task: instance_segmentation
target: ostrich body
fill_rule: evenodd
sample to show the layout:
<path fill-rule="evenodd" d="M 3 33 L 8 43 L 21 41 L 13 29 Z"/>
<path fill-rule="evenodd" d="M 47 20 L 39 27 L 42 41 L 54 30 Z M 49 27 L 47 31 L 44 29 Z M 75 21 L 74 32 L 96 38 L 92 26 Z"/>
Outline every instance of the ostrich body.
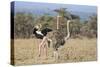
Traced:
<path fill-rule="evenodd" d="M 64 36 L 64 34 L 62 30 L 58 29 L 54 31 L 53 30 L 53 35 L 51 39 L 50 37 L 51 41 L 51 44 L 53 48 L 54 53 L 53 51 L 53 57 L 54 55 L 55 59 L 58 59 L 59 58 L 58 49 L 65 44 L 65 43 L 69 38 L 70 36 L 69 25 L 71 21 L 72 20 L 68 20 L 67 23 L 67 36 Z"/>

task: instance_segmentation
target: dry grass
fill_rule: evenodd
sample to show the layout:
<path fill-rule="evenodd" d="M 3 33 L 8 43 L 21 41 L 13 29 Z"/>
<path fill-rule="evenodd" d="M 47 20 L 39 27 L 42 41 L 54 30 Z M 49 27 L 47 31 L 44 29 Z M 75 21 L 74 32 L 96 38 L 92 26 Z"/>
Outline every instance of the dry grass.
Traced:
<path fill-rule="evenodd" d="M 46 57 L 38 57 L 38 46 L 39 42 L 37 42 L 37 39 L 16 39 L 14 40 L 15 54 L 15 65 L 19 65 L 34 64 L 42 64 L 46 63 L 44 64 L 51 63 L 57 63 L 72 62 L 87 61 L 95 61 L 97 58 L 97 51 L 95 50 L 97 50 L 96 46 L 97 48 L 96 43 L 96 39 L 94 38 L 95 39 L 91 39 L 83 38 L 82 40 L 80 39 L 69 39 L 64 46 L 59 48 L 59 52 L 60 56 L 59 60 L 55 61 L 53 57 L 52 58 L 52 54 L 53 50 L 50 48 L 48 48 L 48 56 Z"/>

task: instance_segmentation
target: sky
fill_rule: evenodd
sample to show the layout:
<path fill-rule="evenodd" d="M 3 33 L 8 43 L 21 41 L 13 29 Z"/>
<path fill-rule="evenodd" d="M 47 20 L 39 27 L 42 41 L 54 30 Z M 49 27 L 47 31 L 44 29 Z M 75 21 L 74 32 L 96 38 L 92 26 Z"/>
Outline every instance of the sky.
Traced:
<path fill-rule="evenodd" d="M 58 3 L 60 4 L 56 3 L 50 3 L 36 2 L 32 2 L 18 1 L 14 1 L 15 5 L 14 4 L 15 10 L 15 15 L 16 13 L 16 12 L 20 12 L 31 13 L 35 15 L 39 15 L 38 16 L 40 15 L 49 14 L 53 16 L 57 15 L 58 14 L 53 11 L 56 9 L 63 8 L 67 8 L 67 12 L 68 10 L 71 14 L 78 15 L 81 19 L 82 20 L 86 20 L 90 17 L 89 16 L 95 15 L 93 14 L 97 14 L 97 7 L 95 6 L 81 5 L 77 5 L 73 4 L 75 5 L 71 4 L 64 4 Z"/>
<path fill-rule="evenodd" d="M 65 4 L 61 4 L 47 3 L 33 2 L 27 2 L 19 1 L 15 1 L 15 8 L 18 9 L 25 9 L 23 8 L 28 9 L 36 9 L 34 10 L 39 9 L 45 9 L 43 10 L 48 9 L 53 9 L 61 7 L 67 8 L 70 12 L 71 11 L 83 12 L 96 13 L 97 11 L 97 7 L 95 6 L 79 5 Z"/>

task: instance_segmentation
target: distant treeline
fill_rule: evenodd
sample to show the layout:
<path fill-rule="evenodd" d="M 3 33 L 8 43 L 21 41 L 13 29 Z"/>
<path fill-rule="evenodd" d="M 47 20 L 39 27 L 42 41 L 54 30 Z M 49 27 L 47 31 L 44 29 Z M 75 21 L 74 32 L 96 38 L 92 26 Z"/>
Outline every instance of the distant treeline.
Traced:
<path fill-rule="evenodd" d="M 55 16 L 52 16 L 48 14 L 40 15 L 42 16 L 37 16 L 32 14 L 20 13 L 16 13 L 14 17 L 14 38 L 30 38 L 32 37 L 33 29 L 35 25 L 40 24 L 42 25 L 42 28 L 49 27 L 53 29 L 54 31 L 56 28 L 56 24 L 57 20 Z M 79 16 L 68 13 L 70 12 L 65 12 L 65 10 L 60 11 L 62 12 L 57 12 L 63 16 L 63 21 L 61 22 L 66 22 L 67 20 L 68 19 L 74 20 L 73 21 L 73 23 L 70 23 L 70 26 L 71 38 L 75 38 L 84 36 L 90 38 L 98 37 L 97 36 L 97 15 L 92 15 L 87 19 L 89 20 L 81 21 L 81 20 Z M 67 34 L 67 30 L 66 32 L 67 29 L 66 28 L 68 27 L 65 27 L 62 29 L 66 31 L 63 33 Z M 66 26 L 66 24 L 64 25 Z M 67 16 L 67 19 L 66 18 Z"/>

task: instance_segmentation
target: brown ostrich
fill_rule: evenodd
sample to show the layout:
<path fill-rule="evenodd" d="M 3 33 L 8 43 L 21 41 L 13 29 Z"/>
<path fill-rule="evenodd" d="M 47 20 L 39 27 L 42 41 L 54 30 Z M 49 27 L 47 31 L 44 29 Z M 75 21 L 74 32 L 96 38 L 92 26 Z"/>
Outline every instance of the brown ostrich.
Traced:
<path fill-rule="evenodd" d="M 67 20 L 66 25 L 67 23 L 67 34 L 68 35 L 64 36 L 64 32 L 62 31 L 61 26 L 60 18 L 63 18 L 61 16 L 57 16 L 57 29 L 52 31 L 51 33 L 52 35 L 50 36 L 52 37 L 48 37 L 50 42 L 50 44 L 53 49 L 53 57 L 55 57 L 55 60 L 59 58 L 59 54 L 58 51 L 60 47 L 64 45 L 67 40 L 68 40 L 70 36 L 69 25 L 71 21 L 72 20 Z M 49 36 L 49 34 L 47 35 Z"/>

